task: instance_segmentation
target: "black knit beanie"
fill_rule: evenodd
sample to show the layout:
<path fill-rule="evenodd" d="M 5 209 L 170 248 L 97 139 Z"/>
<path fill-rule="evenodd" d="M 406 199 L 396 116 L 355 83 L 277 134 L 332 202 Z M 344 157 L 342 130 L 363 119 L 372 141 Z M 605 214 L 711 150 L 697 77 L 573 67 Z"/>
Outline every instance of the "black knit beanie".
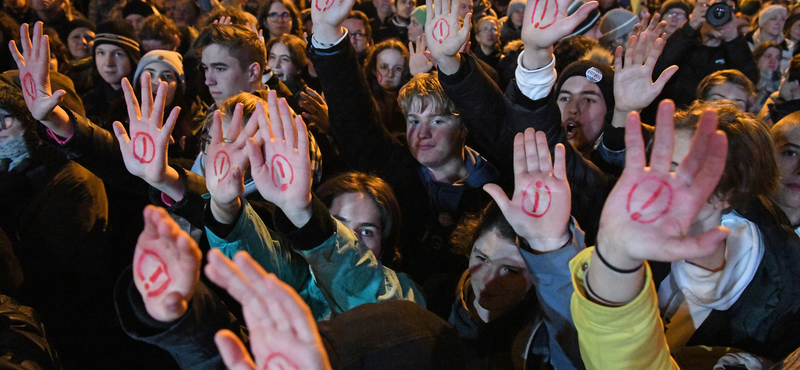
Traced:
<path fill-rule="evenodd" d="M 96 36 L 94 42 L 94 49 L 103 44 L 111 44 L 119 47 L 125 50 L 132 62 L 134 71 L 141 57 L 140 52 L 140 47 L 138 38 L 134 29 L 129 23 L 123 20 L 112 20 L 101 23 L 97 27 Z"/>
<path fill-rule="evenodd" d="M 149 5 L 142 1 L 138 0 L 132 0 L 127 3 L 122 9 L 123 18 L 127 18 L 127 16 L 133 14 L 137 14 L 142 16 L 147 17 L 154 14 L 153 8 Z"/>
<path fill-rule="evenodd" d="M 558 92 L 566 81 L 570 78 L 576 76 L 586 77 L 589 81 L 596 84 L 602 93 L 607 109 L 607 113 L 611 113 L 615 106 L 613 85 L 614 87 L 614 71 L 609 65 L 593 60 L 579 60 L 568 65 L 559 76 L 556 87 L 556 97 L 558 96 Z"/>

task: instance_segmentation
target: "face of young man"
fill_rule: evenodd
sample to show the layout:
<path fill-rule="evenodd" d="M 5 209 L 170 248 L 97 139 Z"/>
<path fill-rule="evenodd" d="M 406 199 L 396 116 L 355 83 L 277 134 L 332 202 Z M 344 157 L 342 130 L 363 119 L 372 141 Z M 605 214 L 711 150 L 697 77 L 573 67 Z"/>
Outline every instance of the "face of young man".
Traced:
<path fill-rule="evenodd" d="M 420 164 L 430 169 L 436 169 L 456 160 L 463 160 L 463 151 L 466 132 L 455 115 L 445 115 L 435 112 L 430 103 L 423 112 L 417 107 L 409 112 L 407 119 L 407 138 L 410 151 Z"/>
<path fill-rule="evenodd" d="M 349 18 L 344 21 L 343 26 L 348 30 L 348 34 L 351 42 L 356 50 L 356 51 L 360 53 L 366 51 L 369 45 L 369 41 L 367 37 L 365 26 L 361 20 L 353 18 Z"/>
<path fill-rule="evenodd" d="M 583 153 L 588 153 L 602 131 L 607 108 L 602 93 L 597 85 L 589 81 L 585 76 L 575 76 L 567 79 L 560 89 L 557 102 L 561 112 L 563 125 L 570 143 L 579 151 Z"/>
<path fill-rule="evenodd" d="M 254 76 L 250 68 L 243 68 L 240 64 L 238 60 L 229 53 L 227 48 L 216 44 L 212 44 L 205 47 L 202 52 L 202 62 L 201 67 L 204 71 L 205 75 L 205 83 L 208 87 L 211 95 L 218 106 L 231 97 L 243 92 L 251 92 L 251 82 L 261 78 L 258 76 Z"/>

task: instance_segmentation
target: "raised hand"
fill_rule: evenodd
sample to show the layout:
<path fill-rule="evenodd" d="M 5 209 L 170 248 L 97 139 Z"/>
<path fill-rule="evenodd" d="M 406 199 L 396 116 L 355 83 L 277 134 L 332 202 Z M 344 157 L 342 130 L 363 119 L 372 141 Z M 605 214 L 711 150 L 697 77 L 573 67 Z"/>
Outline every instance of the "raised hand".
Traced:
<path fill-rule="evenodd" d="M 297 227 L 302 227 L 311 218 L 311 170 L 308 150 L 309 146 L 307 127 L 300 116 L 292 117 L 292 112 L 284 98 L 278 99 L 274 90 L 268 93 L 268 117 L 262 115 L 258 116 L 259 134 L 263 140 L 263 151 L 255 139 L 248 139 L 247 151 L 251 166 L 251 172 L 257 188 L 264 199 L 277 205 Z"/>
<path fill-rule="evenodd" d="M 471 13 L 465 16 L 463 26 L 460 25 L 458 14 L 458 0 L 427 0 L 427 6 L 425 32 L 426 45 L 431 55 L 436 61 L 442 71 L 447 74 L 455 73 L 459 68 L 457 55 L 460 49 L 468 40 L 471 27 Z"/>
<path fill-rule="evenodd" d="M 259 40 L 263 43 L 265 43 L 265 39 L 263 34 L 263 30 L 259 30 L 256 24 L 250 23 L 246 23 L 246 27 L 258 35 Z M 306 39 L 305 37 L 304 40 Z"/>
<path fill-rule="evenodd" d="M 298 102 L 301 108 L 305 109 L 307 112 L 302 113 L 303 118 L 307 121 L 309 126 L 313 125 L 319 129 L 323 134 L 328 134 L 330 130 L 330 125 L 328 113 L 328 107 L 324 97 L 319 94 L 308 86 L 305 91 L 300 93 L 300 98 Z"/>
<path fill-rule="evenodd" d="M 344 29 L 342 26 L 356 0 L 311 0 L 310 8 L 315 31 L 313 37 L 319 42 L 326 44 L 332 44 L 344 34 Z"/>
<path fill-rule="evenodd" d="M 592 1 L 581 6 L 572 16 L 567 16 L 567 10 L 571 0 L 533 0 L 527 2 L 524 15 L 521 34 L 521 38 L 525 46 L 526 52 L 531 49 L 547 49 L 560 40 L 571 33 L 577 25 L 581 23 L 588 15 L 591 10 L 598 6 L 598 2 Z"/>
<path fill-rule="evenodd" d="M 20 38 L 22 49 L 22 55 L 18 51 L 15 41 L 9 41 L 9 48 L 12 56 L 17 64 L 25 102 L 33 117 L 40 121 L 53 121 L 54 111 L 65 94 L 65 90 L 59 90 L 54 93 L 51 92 L 51 85 L 49 76 L 50 52 L 48 36 L 43 34 L 42 30 L 43 26 L 42 22 L 36 22 L 33 33 L 33 38 L 29 37 L 29 27 L 27 23 L 22 24 L 20 28 Z M 71 129 L 64 135 L 60 128 L 47 126 L 60 136 L 71 136 Z"/>
<path fill-rule="evenodd" d="M 494 184 L 488 184 L 483 187 L 493 198 L 517 234 L 525 238 L 533 249 L 540 252 L 554 251 L 564 245 L 569 239 L 568 225 L 571 208 L 571 194 L 566 175 L 565 152 L 563 145 L 558 144 L 555 149 L 555 160 L 552 164 L 550 154 L 544 132 L 535 132 L 531 127 L 515 136 L 514 149 L 515 188 L 512 200 L 508 199 L 502 189 Z"/>
<path fill-rule="evenodd" d="M 142 297 L 148 314 L 155 319 L 162 322 L 171 322 L 183 316 L 188 308 L 188 301 L 192 296 L 199 277 L 202 254 L 194 240 L 180 228 L 164 209 L 149 205 L 144 210 L 145 227 L 137 242 L 133 262 L 134 283 Z"/>
<path fill-rule="evenodd" d="M 614 94 L 615 100 L 615 113 L 623 113 L 615 116 L 615 126 L 620 127 L 624 124 L 627 113 L 640 110 L 652 103 L 661 92 L 667 82 L 677 71 L 678 67 L 673 65 L 663 71 L 656 81 L 652 82 L 652 76 L 655 65 L 665 45 L 665 41 L 648 30 L 636 36 L 630 37 L 623 61 L 622 54 L 622 47 L 616 48 L 615 59 Z M 654 27 L 653 32 L 659 32 Z"/>
<path fill-rule="evenodd" d="M 663 261 L 668 262 L 702 257 L 714 252 L 718 245 L 728 234 L 727 229 L 720 226 L 701 235 L 691 235 L 689 228 L 700 209 L 706 205 L 718 182 L 726 162 L 727 140 L 723 132 L 716 131 L 717 117 L 715 112 L 710 109 L 702 114 L 689 151 L 675 171 L 671 172 L 674 137 L 673 126 L 674 104 L 667 100 L 660 104 L 657 119 L 655 142 L 651 156 L 650 167 L 645 167 L 645 151 L 637 115 L 633 113 L 629 115 L 626 126 L 626 166 L 621 177 L 607 199 L 602 212 L 597 242 L 606 260 L 620 269 L 629 269 L 640 265 L 645 260 Z"/>
<path fill-rule="evenodd" d="M 429 51 L 427 50 L 425 37 L 418 36 L 415 50 L 413 43 L 409 41 L 409 49 L 410 53 L 409 62 L 409 69 L 412 76 L 416 76 L 420 74 L 429 72 L 434 66 L 433 62 L 430 59 L 429 55 L 431 55 Z"/>
<path fill-rule="evenodd" d="M 228 259 L 218 250 L 212 249 L 208 254 L 209 263 L 206 268 L 206 274 L 214 283 L 224 288 L 242 305 L 245 321 L 249 330 L 251 348 L 256 360 L 251 358 L 242 342 L 229 330 L 221 330 L 216 334 L 215 341 L 225 365 L 232 370 L 274 369 L 293 370 L 331 370 L 327 354 L 318 333 L 316 324 L 309 308 L 293 289 L 267 272 L 245 252 L 238 252 L 234 258 L 235 263 Z"/>
<path fill-rule="evenodd" d="M 210 134 L 210 143 L 206 151 L 205 166 L 206 187 L 211 195 L 211 207 L 213 215 L 222 223 L 232 223 L 233 218 L 238 211 L 239 203 L 238 199 L 244 192 L 244 173 L 248 164 L 248 157 L 244 150 L 247 140 L 254 136 L 258 128 L 257 120 L 259 116 L 265 116 L 263 103 L 259 102 L 247 125 L 242 130 L 242 105 L 237 103 L 232 116 L 227 130 L 223 135 L 222 119 L 219 111 L 214 112 Z"/>
<path fill-rule="evenodd" d="M 216 20 L 214 20 L 213 24 L 232 25 L 233 23 L 230 16 L 223 16 Z"/>
<path fill-rule="evenodd" d="M 141 108 L 135 96 L 134 90 L 127 78 L 123 78 L 122 85 L 127 107 L 129 120 L 130 137 L 119 120 L 113 123 L 113 127 L 115 134 L 118 139 L 121 153 L 126 167 L 130 173 L 143 179 L 151 185 L 158 188 L 169 179 L 178 179 L 177 171 L 167 165 L 167 150 L 172 131 L 180 112 L 180 107 L 173 108 L 166 122 L 162 126 L 166 97 L 167 85 L 162 82 L 159 86 L 154 100 L 151 91 L 151 77 L 149 73 L 143 73 L 141 77 Z M 174 194 L 167 193 L 175 199 Z"/>

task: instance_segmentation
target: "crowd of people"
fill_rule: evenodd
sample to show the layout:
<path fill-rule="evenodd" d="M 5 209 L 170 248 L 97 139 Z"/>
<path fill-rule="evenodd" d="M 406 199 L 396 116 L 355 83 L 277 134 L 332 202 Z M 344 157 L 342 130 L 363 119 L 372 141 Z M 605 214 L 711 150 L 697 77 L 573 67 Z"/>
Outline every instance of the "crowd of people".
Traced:
<path fill-rule="evenodd" d="M 559 369 L 800 369 L 800 107 L 800 5 L 779 0 L 527 0 L 245 0 L 3 0 L 0 22 L 0 97 L 0 367 L 18 369 Z"/>

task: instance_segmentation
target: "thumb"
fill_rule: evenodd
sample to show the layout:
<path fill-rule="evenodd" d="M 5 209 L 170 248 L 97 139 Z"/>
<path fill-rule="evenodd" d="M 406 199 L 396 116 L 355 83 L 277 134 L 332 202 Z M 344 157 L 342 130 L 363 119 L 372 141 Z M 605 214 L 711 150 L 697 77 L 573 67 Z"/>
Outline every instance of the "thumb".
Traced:
<path fill-rule="evenodd" d="M 121 122 L 117 121 L 113 121 L 113 128 L 115 135 L 120 143 L 122 144 L 123 143 L 127 144 L 130 142 L 128 134 L 125 129 Z"/>
<path fill-rule="evenodd" d="M 679 67 L 674 65 L 668 68 L 662 72 L 658 79 L 656 80 L 654 84 L 658 89 L 659 91 L 663 90 L 663 89 L 666 84 L 674 74 L 678 71 Z"/>
<path fill-rule="evenodd" d="M 253 361 L 240 339 L 229 330 L 224 329 L 219 331 L 218 331 L 214 337 L 215 342 L 223 361 L 227 368 L 234 370 L 251 370 L 256 369 L 256 365 Z"/>
<path fill-rule="evenodd" d="M 483 190 L 487 192 L 494 200 L 502 211 L 505 211 L 510 200 L 507 197 L 505 193 L 500 186 L 495 184 L 491 183 L 483 186 Z"/>

